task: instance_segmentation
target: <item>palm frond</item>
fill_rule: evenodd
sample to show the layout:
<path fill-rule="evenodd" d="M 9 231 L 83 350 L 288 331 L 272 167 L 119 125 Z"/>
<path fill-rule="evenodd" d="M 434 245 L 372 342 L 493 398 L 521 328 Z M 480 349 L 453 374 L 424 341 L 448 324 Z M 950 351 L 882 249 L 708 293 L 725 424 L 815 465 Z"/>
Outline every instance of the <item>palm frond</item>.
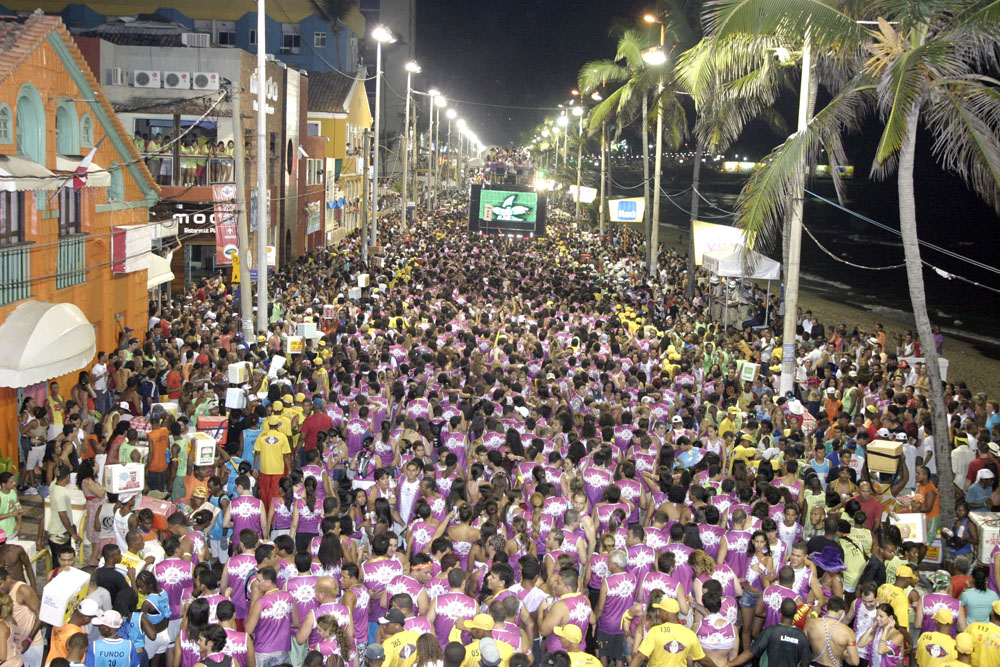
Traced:
<path fill-rule="evenodd" d="M 617 110 L 623 90 L 620 88 L 610 94 L 596 106 L 591 109 L 589 116 L 589 131 L 599 130 L 601 125 L 607 122 L 610 116 Z"/>
<path fill-rule="evenodd" d="M 643 50 L 654 44 L 647 36 L 636 30 L 627 30 L 618 41 L 615 61 L 619 62 L 624 61 L 626 67 L 633 71 L 646 67 L 641 56 Z"/>
<path fill-rule="evenodd" d="M 868 73 L 881 79 L 878 87 L 879 107 L 885 117 L 885 125 L 874 158 L 871 170 L 872 177 L 883 179 L 895 168 L 895 158 L 907 133 L 907 117 L 923 90 L 925 77 L 920 65 L 925 46 L 921 45 L 898 53 L 891 39 L 885 39 L 872 47 L 874 55 L 866 66 Z"/>
<path fill-rule="evenodd" d="M 589 93 L 610 83 L 618 83 L 628 80 L 631 73 L 628 69 L 611 60 L 597 60 L 586 63 L 580 70 L 578 77 L 578 85 L 581 91 Z"/>
<path fill-rule="evenodd" d="M 864 30 L 852 19 L 824 0 L 713 0 L 708 5 L 705 17 L 706 34 L 725 37 L 737 34 L 756 35 L 804 35 L 808 32 L 814 46 L 818 48 L 832 47 L 855 42 L 864 38 Z"/>

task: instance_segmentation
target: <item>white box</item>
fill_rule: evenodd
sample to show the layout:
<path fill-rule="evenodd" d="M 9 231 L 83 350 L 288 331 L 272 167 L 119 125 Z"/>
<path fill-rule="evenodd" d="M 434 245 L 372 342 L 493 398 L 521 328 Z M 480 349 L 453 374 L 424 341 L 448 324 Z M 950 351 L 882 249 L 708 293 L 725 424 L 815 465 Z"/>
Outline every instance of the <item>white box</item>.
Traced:
<path fill-rule="evenodd" d="M 350 300 L 357 300 L 361 298 L 362 294 L 362 290 L 359 286 L 355 288 L 350 288 L 348 296 Z"/>
<path fill-rule="evenodd" d="M 215 464 L 215 457 L 217 444 L 216 439 L 203 432 L 197 432 L 190 434 L 189 438 L 192 445 L 191 460 L 192 465 L 199 466 L 210 466 Z"/>
<path fill-rule="evenodd" d="M 362 274 L 359 274 L 358 279 L 358 287 L 363 288 L 369 287 L 370 283 L 370 275 L 366 273 Z"/>
<path fill-rule="evenodd" d="M 304 339 L 300 336 L 289 336 L 286 340 L 286 346 L 285 350 L 286 354 L 300 354 L 304 352 Z"/>
<path fill-rule="evenodd" d="M 315 322 L 306 322 L 297 324 L 296 331 L 297 336 L 304 338 L 315 338 L 317 335 L 317 326 Z"/>
<path fill-rule="evenodd" d="M 242 388 L 236 387 L 231 387 L 227 389 L 225 400 L 225 407 L 229 409 L 245 409 L 247 405 L 247 399 L 246 394 Z"/>
<path fill-rule="evenodd" d="M 40 620 L 55 627 L 61 627 L 68 621 L 74 610 L 85 597 L 91 576 L 84 571 L 74 568 L 70 568 L 66 570 L 61 570 L 59 574 L 44 586 L 41 598 L 39 616 Z"/>
<path fill-rule="evenodd" d="M 991 563 L 991 555 L 995 546 L 1000 545 L 1000 513 L 986 512 L 971 512 L 969 515 L 970 519 L 976 524 L 979 532 L 979 542 L 978 547 L 975 552 L 978 556 L 979 561 L 984 564 Z"/>
<path fill-rule="evenodd" d="M 144 487 L 144 465 L 135 463 L 105 465 L 105 488 L 109 493 L 120 494 L 137 493 L 142 491 Z"/>
<path fill-rule="evenodd" d="M 249 362 L 237 362 L 228 365 L 228 378 L 230 384 L 244 384 L 250 382 L 251 367 Z"/>
<path fill-rule="evenodd" d="M 922 513 L 901 513 L 890 515 L 890 523 L 897 526 L 900 530 L 902 540 L 911 542 L 926 543 L 927 532 L 926 529 L 926 515 Z"/>
<path fill-rule="evenodd" d="M 158 407 L 162 409 L 165 414 L 169 414 L 175 417 L 177 417 L 179 409 L 177 402 L 162 402 L 152 404 L 150 412 L 152 414 Z"/>

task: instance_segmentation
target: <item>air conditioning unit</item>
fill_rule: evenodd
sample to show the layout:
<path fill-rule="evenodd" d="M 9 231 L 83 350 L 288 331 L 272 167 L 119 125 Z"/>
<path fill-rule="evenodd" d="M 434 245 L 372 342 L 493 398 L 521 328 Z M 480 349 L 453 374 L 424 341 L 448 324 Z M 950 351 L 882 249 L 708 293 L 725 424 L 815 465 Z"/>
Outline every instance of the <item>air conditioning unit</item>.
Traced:
<path fill-rule="evenodd" d="M 209 48 L 211 45 L 211 35 L 204 33 L 182 33 L 182 44 L 187 47 L 204 48 Z"/>
<path fill-rule="evenodd" d="M 106 70 L 106 74 L 105 81 L 106 85 L 110 85 L 119 86 L 123 85 L 123 73 L 122 68 L 110 68 Z"/>
<path fill-rule="evenodd" d="M 171 89 L 191 89 L 191 82 L 190 73 L 184 72 L 165 71 L 163 74 L 163 87 Z"/>
<path fill-rule="evenodd" d="M 210 73 L 206 72 L 194 72 L 191 78 L 192 88 L 196 90 L 219 90 L 220 80 L 219 74 L 214 72 Z"/>
<path fill-rule="evenodd" d="M 159 71 L 153 71 L 137 70 L 133 72 L 133 87 L 150 88 L 161 88 L 161 80 Z"/>

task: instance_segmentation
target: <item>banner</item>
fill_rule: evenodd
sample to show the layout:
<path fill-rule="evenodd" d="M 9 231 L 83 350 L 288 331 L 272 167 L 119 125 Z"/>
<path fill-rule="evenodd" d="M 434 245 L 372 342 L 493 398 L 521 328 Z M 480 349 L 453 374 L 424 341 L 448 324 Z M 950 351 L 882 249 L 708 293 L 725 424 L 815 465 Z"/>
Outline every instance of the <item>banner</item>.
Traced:
<path fill-rule="evenodd" d="M 312 234 L 320 231 L 321 225 L 321 203 L 316 201 L 306 203 L 307 228 L 305 233 Z"/>
<path fill-rule="evenodd" d="M 232 265 L 231 254 L 237 250 L 238 244 L 236 191 L 235 185 L 231 184 L 213 185 L 213 194 L 215 205 L 216 261 L 216 265 Z"/>
<path fill-rule="evenodd" d="M 595 188 L 584 186 L 580 186 L 580 192 L 579 201 L 584 204 L 589 204 L 593 202 L 597 196 L 598 190 Z M 568 189 L 571 196 L 572 201 L 577 202 L 577 187 L 575 184 L 571 184 Z"/>
<path fill-rule="evenodd" d="M 695 264 L 701 266 L 704 253 L 736 245 L 741 245 L 745 243 L 742 230 L 735 227 L 694 220 L 692 224 L 692 232 L 694 236 L 694 242 Z"/>
<path fill-rule="evenodd" d="M 608 201 L 610 213 L 610 220 L 613 222 L 642 222 L 644 218 L 645 208 L 645 200 L 642 196 L 633 198 L 617 199 Z"/>
<path fill-rule="evenodd" d="M 231 257 L 232 265 L 231 284 L 235 285 L 239 283 L 241 279 L 241 268 L 239 255 L 237 251 L 233 251 L 230 256 Z"/>

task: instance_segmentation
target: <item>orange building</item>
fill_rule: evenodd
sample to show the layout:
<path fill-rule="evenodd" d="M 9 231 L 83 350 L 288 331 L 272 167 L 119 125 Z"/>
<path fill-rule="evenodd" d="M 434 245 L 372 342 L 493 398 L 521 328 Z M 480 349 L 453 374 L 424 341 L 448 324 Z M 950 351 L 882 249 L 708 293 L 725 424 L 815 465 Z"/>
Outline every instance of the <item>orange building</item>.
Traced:
<path fill-rule="evenodd" d="M 36 12 L 23 20 L 0 21 L 0 291 L 0 456 L 18 461 L 18 405 L 24 396 L 44 397 L 48 380 L 58 380 L 63 398 L 68 399 L 79 370 L 92 366 L 96 350 L 114 351 L 123 328 L 132 328 L 141 341 L 147 322 L 148 209 L 160 198 L 158 189 L 61 18 Z M 66 185 L 68 178 L 94 152 L 85 186 Z M 112 263 L 113 245 L 118 253 L 128 252 L 124 261 Z M 117 227 L 132 227 L 127 233 L 112 234 Z"/>

